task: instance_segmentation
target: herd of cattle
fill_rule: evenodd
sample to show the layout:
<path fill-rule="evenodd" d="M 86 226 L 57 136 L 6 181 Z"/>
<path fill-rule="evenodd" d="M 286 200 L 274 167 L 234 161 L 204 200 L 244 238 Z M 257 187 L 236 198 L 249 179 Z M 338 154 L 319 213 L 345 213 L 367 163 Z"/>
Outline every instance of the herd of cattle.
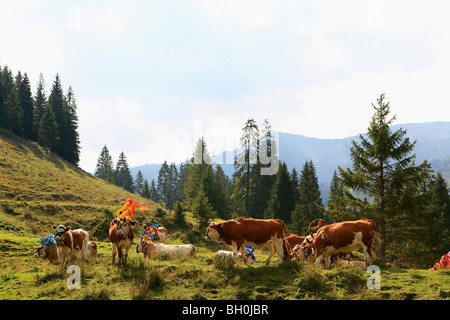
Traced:
<path fill-rule="evenodd" d="M 320 227 L 315 234 L 304 237 L 286 233 L 285 223 L 278 219 L 257 219 L 241 217 L 219 223 L 212 223 L 207 227 L 205 239 L 225 244 L 231 247 L 232 251 L 220 250 L 216 252 L 215 259 L 231 258 L 235 263 L 239 257 L 244 264 L 251 262 L 250 255 L 244 248 L 250 246 L 257 248 L 267 247 L 270 251 L 265 263 L 269 264 L 272 257 L 277 254 L 279 264 L 289 259 L 306 260 L 330 268 L 331 262 L 335 261 L 339 254 L 348 254 L 362 248 L 367 266 L 371 265 L 376 254 L 374 243 L 378 241 L 377 227 L 373 221 L 366 219 L 336 223 Z M 46 259 L 52 264 L 64 267 L 70 259 L 77 259 L 97 262 L 97 247 L 95 242 L 89 240 L 89 234 L 82 229 L 72 230 L 70 226 L 53 226 L 56 235 L 52 235 L 52 244 L 41 240 L 41 246 L 35 249 L 35 257 Z M 191 258 L 195 256 L 195 248 L 192 244 L 172 245 L 167 245 L 167 229 L 157 225 L 153 225 L 145 229 L 136 248 L 136 253 L 142 253 L 145 258 L 151 259 L 154 255 L 163 253 Z M 119 259 L 119 264 L 125 263 L 134 238 L 134 229 L 138 222 L 130 219 L 126 220 L 115 218 L 109 225 L 109 236 L 112 246 L 112 263 L 115 264 L 116 254 Z"/>

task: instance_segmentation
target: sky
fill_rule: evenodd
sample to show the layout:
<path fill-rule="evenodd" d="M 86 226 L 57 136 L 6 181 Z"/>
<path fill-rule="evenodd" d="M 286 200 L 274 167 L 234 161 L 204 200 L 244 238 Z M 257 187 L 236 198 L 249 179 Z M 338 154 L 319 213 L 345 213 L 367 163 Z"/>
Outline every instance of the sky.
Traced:
<path fill-rule="evenodd" d="M 57 72 L 66 91 L 71 85 L 77 101 L 81 152 L 79 166 L 89 172 L 93 172 L 103 146 L 107 146 L 115 163 L 123 151 L 130 166 L 167 162 L 180 162 L 191 156 L 196 140 L 204 135 L 210 155 L 236 148 L 246 119 L 255 119 L 260 126 L 267 118 L 274 130 L 318 138 L 343 138 L 366 132 L 377 98 L 384 92 L 398 123 L 412 123 L 434 121 L 450 121 L 448 95 L 450 88 L 450 1 L 334 1 L 264 0 L 70 1 L 20 0 L 4 2 L 0 5 L 0 65 L 7 65 L 15 74 L 19 71 L 28 73 L 34 94 L 40 72 L 44 77 L 48 95 Z"/>

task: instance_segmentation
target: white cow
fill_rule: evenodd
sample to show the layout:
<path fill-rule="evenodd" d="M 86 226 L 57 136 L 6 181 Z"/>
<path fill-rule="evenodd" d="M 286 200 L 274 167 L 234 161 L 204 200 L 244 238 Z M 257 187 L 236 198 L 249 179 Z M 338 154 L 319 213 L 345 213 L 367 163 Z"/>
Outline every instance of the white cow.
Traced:
<path fill-rule="evenodd" d="M 144 257 L 151 259 L 155 255 L 161 253 L 166 253 L 170 256 L 178 256 L 190 258 L 194 257 L 195 253 L 195 248 L 192 244 L 178 245 L 168 245 L 160 243 L 154 243 L 150 241 L 145 242 L 145 240 L 141 240 L 139 244 L 136 249 L 136 252 L 140 253 L 144 253 Z"/>

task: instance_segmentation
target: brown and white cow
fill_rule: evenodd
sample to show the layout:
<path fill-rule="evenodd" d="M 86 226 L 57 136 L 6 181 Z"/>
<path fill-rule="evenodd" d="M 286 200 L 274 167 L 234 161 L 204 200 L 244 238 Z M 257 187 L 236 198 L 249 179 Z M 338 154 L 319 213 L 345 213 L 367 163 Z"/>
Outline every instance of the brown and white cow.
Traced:
<path fill-rule="evenodd" d="M 59 243 L 48 247 L 44 245 L 35 248 L 35 252 L 34 256 L 37 258 L 48 259 L 49 263 L 54 265 L 58 265 L 63 269 L 64 263 L 63 257 L 60 254 L 61 250 L 58 251 L 58 247 L 62 247 Z M 93 241 L 89 241 L 87 247 L 87 251 L 85 259 L 92 262 L 97 263 L 97 244 Z M 70 254 L 70 258 L 76 260 L 81 260 L 81 251 L 75 252 L 75 251 Z"/>
<path fill-rule="evenodd" d="M 85 230 L 81 229 L 71 230 L 70 226 L 66 227 L 62 225 L 57 226 L 53 225 L 52 227 L 55 232 L 55 239 L 58 244 L 58 253 L 61 259 L 63 264 L 67 264 L 71 256 L 71 255 L 80 253 L 81 260 L 86 259 L 87 249 L 88 244 L 89 240 L 89 234 Z"/>
<path fill-rule="evenodd" d="M 268 247 L 271 251 L 266 260 L 266 264 L 269 264 L 271 257 L 274 255 L 273 248 L 276 250 L 279 264 L 285 260 L 289 259 L 290 251 L 289 243 L 286 239 L 285 224 L 280 219 L 262 219 L 244 218 L 241 217 L 219 223 L 212 223 L 207 227 L 205 239 L 224 243 L 232 247 L 235 255 L 239 252 L 245 257 L 244 246 L 247 244 L 256 248 Z"/>
<path fill-rule="evenodd" d="M 329 269 L 330 265 L 331 256 L 341 253 L 350 253 L 361 248 L 363 249 L 367 266 L 371 265 L 372 262 L 376 255 L 376 251 L 373 245 L 378 238 L 378 235 L 375 223 L 373 221 L 366 219 L 360 219 L 362 220 L 340 222 L 324 226 L 319 229 L 315 237 L 313 242 L 316 253 L 316 264 L 319 265 L 324 261 L 327 269 Z"/>
<path fill-rule="evenodd" d="M 134 227 L 140 224 L 136 221 L 132 220 L 128 220 L 122 221 L 118 219 L 120 218 L 116 218 L 110 223 L 109 230 L 109 238 L 112 244 L 112 264 L 114 264 L 116 255 L 118 255 L 119 259 L 119 264 L 126 263 L 127 258 L 129 250 L 131 246 L 134 236 Z"/>

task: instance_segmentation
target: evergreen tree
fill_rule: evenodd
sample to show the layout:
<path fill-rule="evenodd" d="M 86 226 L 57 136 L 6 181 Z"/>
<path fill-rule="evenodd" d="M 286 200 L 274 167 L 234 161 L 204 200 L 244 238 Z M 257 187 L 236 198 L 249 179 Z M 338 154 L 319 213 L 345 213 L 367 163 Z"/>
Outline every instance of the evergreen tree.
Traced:
<path fill-rule="evenodd" d="M 316 219 L 323 219 L 324 216 L 318 206 L 322 206 L 322 200 L 318 180 L 313 162 L 311 161 L 306 161 L 300 174 L 299 187 L 299 196 L 294 209 L 291 214 L 292 218 L 292 228 L 299 234 L 306 234 L 309 223 Z"/>
<path fill-rule="evenodd" d="M 37 140 L 37 131 L 35 126 L 34 117 L 34 108 L 33 101 L 30 84 L 27 74 L 25 74 L 21 82 L 19 87 L 18 94 L 19 103 L 21 107 L 23 114 L 22 120 L 23 134 L 23 138 L 31 140 Z"/>
<path fill-rule="evenodd" d="M 185 191 L 186 203 L 188 207 L 192 209 L 196 199 L 201 189 L 205 196 L 211 204 L 215 203 L 216 196 L 215 175 L 211 163 L 211 159 L 207 151 L 206 143 L 203 137 L 198 141 L 191 160 L 191 164 L 189 166 L 187 177 L 184 190 Z"/>
<path fill-rule="evenodd" d="M 167 200 L 166 197 L 168 192 L 169 174 L 169 166 L 166 161 L 164 161 L 159 171 L 157 181 L 157 194 L 158 202 L 164 205 L 165 206 Z"/>
<path fill-rule="evenodd" d="M 52 86 L 52 88 L 48 100 L 48 102 L 52 107 L 56 123 L 57 123 L 57 133 L 58 141 L 54 149 L 56 153 L 65 159 L 65 145 L 67 141 L 66 139 L 65 132 L 67 121 L 66 103 L 64 93 L 61 84 L 60 79 L 58 74 L 57 74 Z"/>
<path fill-rule="evenodd" d="M 192 202 L 192 212 L 194 217 L 197 221 L 198 225 L 198 230 L 200 230 L 204 227 L 208 225 L 209 221 L 215 217 L 217 213 L 213 209 L 206 194 L 203 189 L 200 189 L 196 196 Z"/>
<path fill-rule="evenodd" d="M 5 129 L 10 129 L 9 123 L 9 119 L 8 102 L 11 103 L 8 99 L 9 95 L 13 91 L 14 87 L 14 78 L 11 71 L 6 65 L 1 72 L 1 77 L 0 81 L 1 85 L 0 90 L 1 88 L 0 97 L 0 127 L 7 128 Z"/>
<path fill-rule="evenodd" d="M 113 161 L 108 149 L 106 145 L 105 145 L 102 150 L 97 162 L 96 170 L 94 175 L 98 177 L 111 183 L 115 184 L 115 179 L 113 169 Z"/>
<path fill-rule="evenodd" d="M 159 199 L 157 188 L 154 179 L 152 179 L 150 186 L 150 199 L 154 201 L 155 202 L 159 203 L 160 200 Z"/>
<path fill-rule="evenodd" d="M 417 241 L 417 234 L 423 234 L 424 224 L 434 224 L 432 217 L 425 214 L 424 205 L 427 197 L 423 187 L 424 183 L 429 179 L 430 172 L 426 161 L 417 166 L 414 161 L 415 155 L 411 155 L 416 142 L 411 143 L 406 134 L 406 130 L 400 129 L 394 132 L 389 128 L 395 118 L 387 119 L 390 112 L 389 103 L 384 102 L 384 93 L 377 100 L 377 106 L 371 104 L 375 110 L 369 126 L 367 136 L 359 135 L 360 143 L 352 141 L 350 153 L 354 168 L 343 169 L 338 166 L 340 181 L 344 189 L 344 197 L 331 195 L 333 201 L 328 210 L 329 214 L 340 220 L 355 219 L 364 217 L 374 220 L 379 230 L 381 241 L 379 250 L 382 262 L 386 262 L 386 252 L 392 246 L 396 247 L 392 253 L 398 255 L 400 251 L 399 243 L 405 248 L 410 244 Z M 368 201 L 357 197 L 357 193 L 362 194 Z M 424 219 L 432 219 L 427 223 Z"/>
<path fill-rule="evenodd" d="M 134 183 L 134 192 L 139 195 L 143 196 L 144 180 L 145 180 L 141 170 L 139 170 L 135 178 Z M 147 183 L 147 188 L 148 186 L 148 181 Z"/>
<path fill-rule="evenodd" d="M 291 220 L 291 213 L 294 208 L 295 204 L 295 192 L 293 183 L 286 164 L 287 163 L 281 162 L 275 180 L 270 197 L 268 201 L 268 205 L 265 211 L 264 215 L 266 219 L 275 218 L 280 219 L 286 224 L 290 224 Z"/>
<path fill-rule="evenodd" d="M 66 98 L 66 106 L 65 125 L 64 136 L 65 140 L 64 147 L 64 152 L 63 156 L 65 159 L 73 164 L 78 164 L 79 160 L 80 150 L 80 143 L 78 131 L 77 132 L 78 126 L 77 106 L 75 97 L 71 86 L 69 89 Z"/>
<path fill-rule="evenodd" d="M 142 189 L 140 195 L 145 198 L 151 199 L 151 193 L 149 184 L 147 179 L 144 179 L 143 182 Z"/>
<path fill-rule="evenodd" d="M 242 129 L 243 133 L 240 139 L 240 144 L 243 151 L 235 158 L 235 171 L 234 176 L 235 189 L 233 192 L 233 197 L 236 201 L 235 210 L 241 216 L 247 217 L 252 215 L 250 207 L 251 206 L 250 199 L 251 168 L 253 164 L 257 164 L 259 129 L 254 119 L 248 119 L 245 125 Z"/>
<path fill-rule="evenodd" d="M 215 195 L 216 193 L 216 198 L 213 204 L 213 208 L 217 213 L 218 217 L 225 220 L 230 218 L 229 196 L 230 190 L 230 185 L 228 177 L 225 174 L 221 166 L 216 164 L 215 176 L 216 190 Z"/>
<path fill-rule="evenodd" d="M 20 71 L 19 71 L 15 79 L 15 81 L 11 89 L 7 95 L 6 102 L 6 106 L 7 128 L 13 133 L 19 136 L 22 136 L 23 130 L 23 111 L 20 103 L 19 96 L 19 89 L 21 85 L 23 78 Z"/>
<path fill-rule="evenodd" d="M 123 188 L 129 192 L 133 192 L 134 185 L 133 184 L 133 180 L 127 161 L 125 156 L 123 152 L 119 155 L 118 163 L 117 161 L 115 172 L 115 177 L 116 185 Z"/>
<path fill-rule="evenodd" d="M 47 100 L 46 94 L 45 91 L 45 84 L 44 79 L 42 73 L 40 73 L 39 78 L 38 84 L 36 92 L 34 99 L 35 110 L 34 119 L 34 125 L 38 132 L 40 126 L 41 120 L 44 114 L 46 106 Z"/>
<path fill-rule="evenodd" d="M 39 144 L 46 149 L 47 155 L 49 151 L 53 151 L 59 140 L 57 129 L 58 126 L 55 119 L 52 106 L 48 104 L 46 108 L 40 123 L 40 128 L 39 126 L 38 134 Z"/>
<path fill-rule="evenodd" d="M 178 173 L 178 178 L 176 190 L 177 192 L 176 197 L 177 201 L 184 202 L 186 200 L 184 190 L 190 163 L 181 163 L 180 166 Z"/>
<path fill-rule="evenodd" d="M 179 225 L 184 225 L 186 224 L 185 215 L 185 209 L 183 205 L 180 201 L 177 201 L 174 206 L 174 209 L 175 223 Z"/>

